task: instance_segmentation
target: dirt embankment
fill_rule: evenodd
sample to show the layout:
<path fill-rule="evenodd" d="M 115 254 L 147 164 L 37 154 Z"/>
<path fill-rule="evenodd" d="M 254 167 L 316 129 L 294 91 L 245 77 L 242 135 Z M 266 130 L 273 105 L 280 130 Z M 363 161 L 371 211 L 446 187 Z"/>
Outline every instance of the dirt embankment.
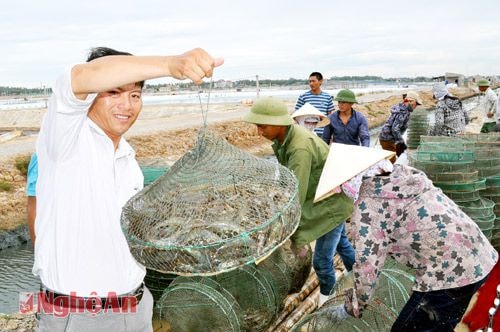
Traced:
<path fill-rule="evenodd" d="M 162 132 L 151 135 L 143 135 L 131 137 L 128 140 L 136 151 L 138 160 L 144 163 L 153 162 L 158 159 L 162 159 L 168 163 L 173 162 L 193 147 L 195 142 L 197 133 L 199 128 L 191 129 L 174 130 Z M 232 144 L 239 148 L 247 151 L 253 154 L 259 155 L 272 153 L 270 146 L 270 142 L 259 136 L 255 126 L 239 121 L 229 121 L 208 126 L 210 129 L 227 139 Z M 387 97 L 379 100 L 367 102 L 363 102 L 364 99 L 372 99 L 367 95 L 357 97 L 361 104 L 353 105 L 356 110 L 361 112 L 365 115 L 371 129 L 383 124 L 389 116 L 391 107 L 403 100 L 400 94 Z M 419 91 L 423 103 L 422 107 L 429 109 L 433 108 L 436 103 L 432 96 L 432 91 Z M 451 91 L 460 98 L 466 98 L 475 95 L 475 92 L 471 89 L 462 88 Z"/>
<path fill-rule="evenodd" d="M 199 130 L 199 126 L 186 129 L 175 129 L 157 132 L 153 134 L 141 134 L 130 137 L 127 139 L 136 151 L 137 158 L 141 164 L 172 164 L 179 158 L 193 147 Z M 15 155 L 0 163 L 0 181 L 9 182 L 12 187 L 10 191 L 0 191 L 0 230 L 8 230 L 13 229 L 26 222 L 26 204 L 25 189 L 26 179 L 15 166 Z M 271 154 L 270 142 L 259 136 L 255 126 L 239 121 L 232 120 L 209 125 L 210 129 L 224 137 L 232 144 L 239 148 L 259 156 Z M 353 107 L 365 115 L 371 128 L 379 126 L 385 122 L 393 105 L 402 101 L 399 93 L 382 99 L 374 100 L 377 96 L 369 95 L 361 95 L 357 97 L 360 103 Z M 435 101 L 432 97 L 431 91 L 420 91 L 424 107 L 429 109 L 435 106 Z M 472 89 L 457 89 L 451 91 L 462 99 L 476 94 Z M 175 116 L 171 116 L 167 121 L 176 121 Z M 293 102 L 288 102 L 290 110 Z"/>

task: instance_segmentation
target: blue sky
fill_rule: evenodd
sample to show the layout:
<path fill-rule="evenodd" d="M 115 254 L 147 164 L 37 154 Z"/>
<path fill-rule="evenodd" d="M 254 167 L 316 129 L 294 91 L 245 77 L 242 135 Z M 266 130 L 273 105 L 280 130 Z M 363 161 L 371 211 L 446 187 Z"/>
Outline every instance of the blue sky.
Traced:
<path fill-rule="evenodd" d="M 225 65 L 215 72 L 214 79 L 254 79 L 257 74 L 262 78 L 305 78 L 313 71 L 321 71 L 325 77 L 349 75 L 374 75 L 386 77 L 407 76 L 437 76 L 447 71 L 473 75 L 491 75 L 500 73 L 500 1 L 482 0 L 358 1 L 231 0 L 191 1 L 145 0 L 137 1 L 93 0 L 77 1 L 47 0 L 43 1 L 18 0 L 3 2 L 0 13 L 0 85 L 37 87 L 43 85 L 50 86 L 66 66 L 83 61 L 91 46 L 107 46 L 139 55 L 179 54 L 195 47 L 203 47 L 213 55 L 225 57 Z"/>

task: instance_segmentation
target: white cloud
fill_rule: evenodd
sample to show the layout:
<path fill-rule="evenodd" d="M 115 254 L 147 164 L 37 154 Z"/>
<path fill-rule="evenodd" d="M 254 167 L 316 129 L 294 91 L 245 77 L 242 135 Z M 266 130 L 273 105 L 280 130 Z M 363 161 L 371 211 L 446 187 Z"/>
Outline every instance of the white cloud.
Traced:
<path fill-rule="evenodd" d="M 0 53 L 2 57 L 0 85 L 38 86 L 42 82 L 49 85 L 64 67 L 74 62 L 83 61 L 89 48 L 93 46 L 108 46 L 138 54 L 178 54 L 194 47 L 204 47 L 215 56 L 225 56 L 225 65 L 216 71 L 217 78 L 236 79 L 253 77 L 257 74 L 264 78 L 305 78 L 311 71 L 318 70 L 328 77 L 333 75 L 426 76 L 441 74 L 445 71 L 454 71 L 466 74 L 500 74 L 500 21 L 497 16 L 500 11 L 500 3 L 493 1 L 444 0 L 438 1 L 422 0 L 417 3 L 409 0 L 393 0 L 339 2 L 319 0 L 312 4 L 304 1 L 268 0 L 243 1 L 239 0 L 181 1 L 146 0 L 142 1 L 90 0 L 79 2 L 17 0 L 3 4 L 0 23 Z"/>

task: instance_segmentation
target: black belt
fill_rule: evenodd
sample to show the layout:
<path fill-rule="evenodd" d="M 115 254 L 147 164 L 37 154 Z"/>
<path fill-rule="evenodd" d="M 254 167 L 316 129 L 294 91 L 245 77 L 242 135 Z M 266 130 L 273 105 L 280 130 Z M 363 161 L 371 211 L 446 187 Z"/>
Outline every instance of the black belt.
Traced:
<path fill-rule="evenodd" d="M 139 304 L 142 298 L 144 291 L 144 281 L 140 286 L 130 293 L 113 296 L 113 295 L 104 298 L 96 297 L 81 297 L 54 292 L 48 289 L 41 287 L 41 291 L 44 297 L 45 302 L 55 306 L 74 309 L 91 309 L 93 310 L 98 307 L 105 309 L 124 309 L 133 307 Z"/>

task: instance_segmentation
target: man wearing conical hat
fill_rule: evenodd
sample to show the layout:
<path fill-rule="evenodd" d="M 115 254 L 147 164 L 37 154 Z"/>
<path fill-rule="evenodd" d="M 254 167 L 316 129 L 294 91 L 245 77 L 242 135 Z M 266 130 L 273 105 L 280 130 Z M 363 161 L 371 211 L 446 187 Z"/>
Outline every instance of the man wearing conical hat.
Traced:
<path fill-rule="evenodd" d="M 338 252 L 347 270 L 351 270 L 355 258 L 353 248 L 347 237 L 345 225 L 345 220 L 350 216 L 354 203 L 342 192 L 333 195 L 317 203 L 313 202 L 319 181 L 329 150 L 328 145 L 312 132 L 298 125 L 294 125 L 294 121 L 288 112 L 285 103 L 276 98 L 269 97 L 259 99 L 252 107 L 250 112 L 245 115 L 244 121 L 256 124 L 259 134 L 273 142 L 273 150 L 279 162 L 293 172 L 299 182 L 299 199 L 301 206 L 301 219 L 298 229 L 292 236 L 292 241 L 300 256 L 301 249 L 316 239 L 313 261 L 314 268 L 320 282 L 320 305 L 327 299 L 336 282 L 333 261 L 334 253 Z"/>

